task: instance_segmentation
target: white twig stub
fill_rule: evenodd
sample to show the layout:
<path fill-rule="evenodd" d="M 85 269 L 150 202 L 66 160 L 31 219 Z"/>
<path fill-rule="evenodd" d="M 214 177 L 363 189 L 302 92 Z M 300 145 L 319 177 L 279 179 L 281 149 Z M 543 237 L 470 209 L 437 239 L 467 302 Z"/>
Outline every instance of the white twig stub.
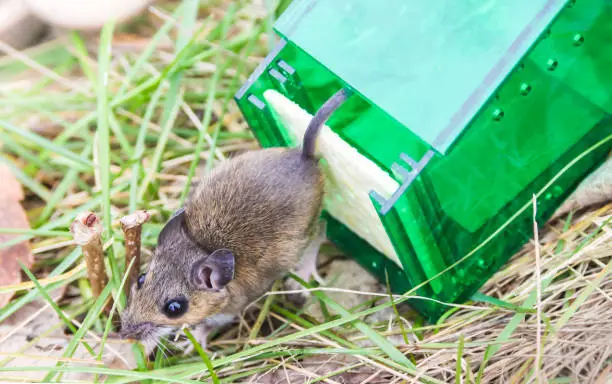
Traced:
<path fill-rule="evenodd" d="M 125 286 L 125 291 L 127 295 L 130 291 L 130 287 L 137 278 L 140 266 L 141 240 L 142 225 L 150 219 L 150 214 L 145 211 L 138 211 L 125 216 L 120 219 L 125 238 L 125 260 L 126 272 L 128 276 Z"/>
<path fill-rule="evenodd" d="M 120 219 L 120 222 L 124 231 L 143 225 L 150 218 L 150 214 L 146 211 L 137 211 L 133 213 L 125 216 Z"/>
<path fill-rule="evenodd" d="M 104 260 L 103 246 L 101 236 L 103 229 L 102 224 L 98 216 L 92 212 L 83 212 L 78 215 L 70 226 L 70 230 L 73 235 L 76 244 L 82 247 L 82 252 L 85 259 L 88 275 L 91 284 L 94 297 L 98 297 L 104 288 L 107 282 Z"/>
<path fill-rule="evenodd" d="M 82 247 L 88 245 L 97 238 L 100 238 L 103 230 L 102 224 L 97 215 L 91 212 L 83 212 L 78 215 L 70 226 L 70 230 L 73 235 L 76 244 Z"/>

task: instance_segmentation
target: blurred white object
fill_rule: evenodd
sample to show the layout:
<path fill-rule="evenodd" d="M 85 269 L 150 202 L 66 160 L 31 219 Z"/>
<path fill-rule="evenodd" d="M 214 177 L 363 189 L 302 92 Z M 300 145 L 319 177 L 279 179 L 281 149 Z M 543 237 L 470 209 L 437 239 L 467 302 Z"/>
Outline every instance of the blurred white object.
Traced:
<path fill-rule="evenodd" d="M 16 49 L 21 49 L 30 45 L 36 38 L 40 36 L 44 26 L 43 22 L 37 19 L 28 8 L 24 0 L 0 0 L 0 41 L 5 43 Z"/>
<path fill-rule="evenodd" d="M 34 14 L 47 23 L 60 28 L 80 30 L 85 31 L 99 29 L 108 21 L 113 20 L 118 23 L 137 15 L 150 4 L 154 0 L 24 0 Z"/>
<path fill-rule="evenodd" d="M 390 196 L 400 185 L 387 173 L 341 138 L 325 124 L 321 130 L 317 144 L 317 154 L 324 158 L 326 164 L 322 169 L 325 175 L 325 185 L 324 208 L 332 216 L 393 261 L 401 268 L 403 267 L 370 199 L 369 192 L 373 189 Z M 271 89 L 264 92 L 264 98 L 271 105 L 273 113 L 277 116 L 290 133 L 295 144 L 300 142 L 312 117 L 309 113 L 277 91 Z"/>

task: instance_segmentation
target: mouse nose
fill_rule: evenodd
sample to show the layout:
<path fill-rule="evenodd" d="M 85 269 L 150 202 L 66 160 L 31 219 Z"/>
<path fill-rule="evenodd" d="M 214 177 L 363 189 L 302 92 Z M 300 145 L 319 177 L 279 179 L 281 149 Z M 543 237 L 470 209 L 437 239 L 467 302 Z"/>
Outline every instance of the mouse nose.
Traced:
<path fill-rule="evenodd" d="M 141 339 L 145 338 L 153 333 L 154 329 L 154 325 L 149 322 L 142 322 L 144 323 L 128 324 L 123 325 L 120 334 L 122 338 L 128 338 Z"/>

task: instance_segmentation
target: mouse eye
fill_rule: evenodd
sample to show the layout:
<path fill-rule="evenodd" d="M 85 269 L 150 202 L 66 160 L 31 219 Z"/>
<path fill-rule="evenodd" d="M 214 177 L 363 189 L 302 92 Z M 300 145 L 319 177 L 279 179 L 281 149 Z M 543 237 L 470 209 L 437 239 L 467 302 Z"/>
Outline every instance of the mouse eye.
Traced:
<path fill-rule="evenodd" d="M 139 290 L 144 283 L 146 274 L 146 273 L 142 273 L 144 274 L 139 275 L 137 281 L 137 287 Z"/>
<path fill-rule="evenodd" d="M 164 305 L 164 314 L 170 318 L 175 318 L 180 316 L 187 311 L 188 304 L 186 299 L 182 297 L 179 298 L 171 299 Z"/>

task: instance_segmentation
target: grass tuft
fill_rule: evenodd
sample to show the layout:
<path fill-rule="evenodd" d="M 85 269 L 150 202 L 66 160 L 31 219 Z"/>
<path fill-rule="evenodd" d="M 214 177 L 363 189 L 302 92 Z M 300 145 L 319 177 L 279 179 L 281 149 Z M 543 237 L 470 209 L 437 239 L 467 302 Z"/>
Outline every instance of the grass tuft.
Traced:
<path fill-rule="evenodd" d="M 139 347 L 117 337 L 117 318 L 103 312 L 104 303 L 111 296 L 115 299 L 111 314 L 122 310 L 124 247 L 118 217 L 142 208 L 154 213 L 142 232 L 144 260 L 152 253 L 162 223 L 186 200 L 190 186 L 220 161 L 257 146 L 232 97 L 274 44 L 271 25 L 289 0 L 236 1 L 161 0 L 128 24 L 105 26 L 98 36 L 70 33 L 19 53 L 0 43 L 6 55 L 0 59 L 0 160 L 8 164 L 26 190 L 25 206 L 33 229 L 0 228 L 0 233 L 18 234 L 16 239 L 0 244 L 0 251 L 28 239 L 37 258 L 21 284 L 0 287 L 0 293 L 16 294 L 0 313 L 0 345 L 0 381 L 102 381 L 110 383 L 184 383 L 281 382 L 458 383 L 521 382 L 528 377 L 556 382 L 603 382 L 612 362 L 609 357 L 609 326 L 612 322 L 612 227 L 612 204 L 550 223 L 473 297 L 474 305 L 453 306 L 437 324 L 427 325 L 405 303 L 407 296 L 392 295 L 383 284 L 378 292 L 332 290 L 326 286 L 312 288 L 312 299 L 299 309 L 277 291 L 250 305 L 239 325 L 216 332 L 203 350 L 188 329 L 184 331 L 198 355 L 185 357 L 178 351 L 160 350 L 150 362 Z M 99 211 L 103 218 L 109 284 L 96 301 L 91 296 L 80 249 L 70 240 L 69 224 L 83 210 Z M 338 293 L 354 298 L 367 297 L 356 306 L 338 299 Z M 36 326 L 36 338 L 26 343 L 22 333 Z M 322 307 L 323 318 L 314 316 L 316 306 Z"/>

